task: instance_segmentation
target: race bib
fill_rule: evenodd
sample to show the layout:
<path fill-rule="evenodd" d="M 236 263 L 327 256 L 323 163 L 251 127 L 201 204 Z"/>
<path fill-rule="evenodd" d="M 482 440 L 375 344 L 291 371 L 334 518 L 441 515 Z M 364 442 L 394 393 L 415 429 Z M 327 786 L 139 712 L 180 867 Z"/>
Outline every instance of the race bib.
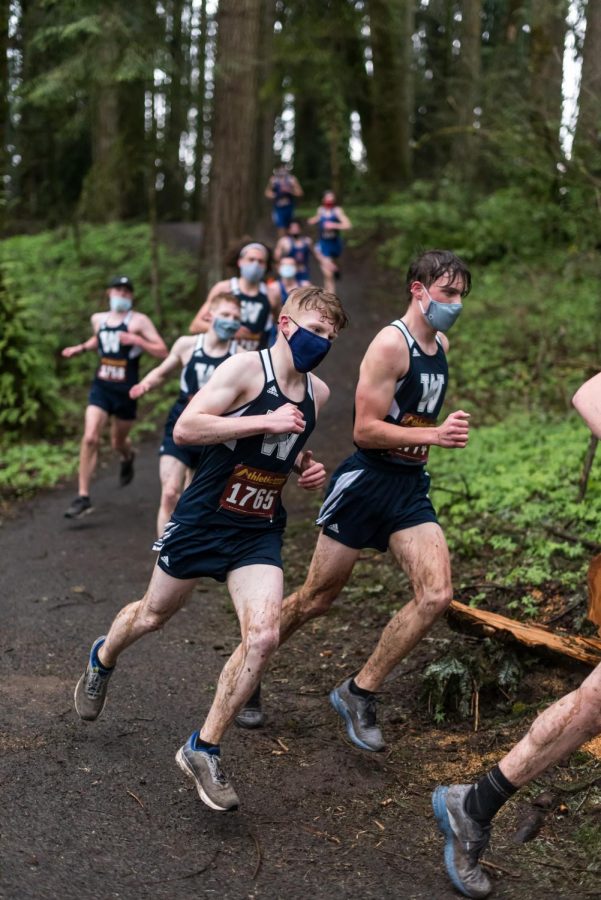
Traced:
<path fill-rule="evenodd" d="M 422 464 L 427 463 L 430 444 L 426 445 L 407 446 L 396 448 L 389 451 L 389 455 L 397 459 L 413 463 Z M 412 413 L 405 413 L 398 424 L 403 427 L 432 427 L 436 424 L 435 420 Z"/>
<path fill-rule="evenodd" d="M 100 365 L 97 374 L 99 379 L 115 383 L 123 383 L 126 379 L 126 360 L 113 359 L 105 358 L 101 358 Z"/>
<path fill-rule="evenodd" d="M 237 513 L 272 519 L 280 500 L 282 490 L 287 480 L 288 475 L 276 473 L 248 466 L 244 464 L 238 464 L 235 468 L 226 485 L 219 502 L 221 508 Z"/>

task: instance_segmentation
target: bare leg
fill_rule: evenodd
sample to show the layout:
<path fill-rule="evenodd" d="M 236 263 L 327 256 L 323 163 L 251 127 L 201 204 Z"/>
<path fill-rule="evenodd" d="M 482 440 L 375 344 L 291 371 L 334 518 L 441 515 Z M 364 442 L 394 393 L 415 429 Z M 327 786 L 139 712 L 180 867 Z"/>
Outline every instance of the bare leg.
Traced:
<path fill-rule="evenodd" d="M 511 749 L 499 764 L 502 773 L 517 788 L 527 783 L 564 757 L 601 732 L 601 664 L 595 668 L 578 689 L 558 700 L 538 716 L 523 739 Z"/>
<path fill-rule="evenodd" d="M 129 433 L 134 423 L 134 420 L 127 420 L 114 418 L 112 423 L 111 434 L 111 445 L 113 449 L 119 453 L 124 460 L 130 458 L 132 454 L 132 448 Z"/>
<path fill-rule="evenodd" d="M 412 582 L 414 597 L 391 620 L 385 628 L 373 653 L 355 678 L 358 687 L 373 692 L 379 689 L 387 676 L 429 630 L 435 621 L 447 608 L 452 598 L 451 570 L 447 545 L 441 527 L 434 523 L 426 523 L 391 534 L 389 546 L 396 560 L 403 568 Z"/>
<path fill-rule="evenodd" d="M 322 532 L 319 536 L 305 582 L 302 587 L 284 599 L 280 623 L 280 645 L 286 641 L 293 633 L 307 621 L 325 615 L 348 581 L 360 551 L 346 546 L 328 537 Z"/>
<path fill-rule="evenodd" d="M 157 529 L 158 537 L 162 536 L 166 524 L 169 520 L 181 495 L 186 477 L 190 471 L 183 462 L 172 456 L 162 455 L 159 462 L 159 470 L 161 485 L 161 496 L 157 519 Z"/>
<path fill-rule="evenodd" d="M 80 445 L 79 476 L 78 492 L 82 496 L 89 496 L 90 482 L 96 468 L 100 438 L 109 416 L 104 410 L 96 406 L 90 405 L 86 408 L 84 424 L 84 434 Z"/>
<path fill-rule="evenodd" d="M 279 626 L 283 589 L 283 572 L 278 567 L 267 565 L 250 565 L 231 571 L 228 575 L 228 588 L 240 622 L 242 642 L 226 663 L 221 673 L 212 705 L 200 732 L 201 739 L 213 744 L 218 744 L 226 730 L 257 686 L 270 657 L 277 650 L 279 635 Z"/>
<path fill-rule="evenodd" d="M 347 582 L 360 551 L 345 546 L 320 533 L 305 583 L 300 589 L 285 598 L 282 605 L 280 620 L 279 647 L 300 627 L 307 621 L 326 613 Z M 239 644 L 230 658 L 232 665 L 238 666 L 243 657 L 243 644 Z"/>
<path fill-rule="evenodd" d="M 124 607 L 116 616 L 111 626 L 105 641 L 98 653 L 101 664 L 109 668 L 114 666 L 121 652 L 145 634 L 160 629 L 166 622 L 184 603 L 198 579 L 177 579 L 165 573 L 156 565 L 149 586 L 143 598 Z"/>

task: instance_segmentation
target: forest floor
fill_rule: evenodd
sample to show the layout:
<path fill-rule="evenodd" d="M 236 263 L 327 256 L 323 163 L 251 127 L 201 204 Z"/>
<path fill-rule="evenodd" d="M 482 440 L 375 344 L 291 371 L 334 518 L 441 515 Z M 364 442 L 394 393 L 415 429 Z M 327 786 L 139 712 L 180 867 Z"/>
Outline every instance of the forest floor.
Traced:
<path fill-rule="evenodd" d="M 421 696 L 423 668 L 442 653 L 451 634 L 443 621 L 388 680 L 379 712 L 389 748 L 382 754 L 365 754 L 351 745 L 327 700 L 328 691 L 366 659 L 390 613 L 379 584 L 396 584 L 399 598 L 408 598 L 404 579 L 394 573 L 387 556 L 367 551 L 352 582 L 328 617 L 315 621 L 278 653 L 263 684 L 269 724 L 259 732 L 232 729 L 223 744 L 223 763 L 242 799 L 239 812 L 217 815 L 204 806 L 174 763 L 175 752 L 206 713 L 221 666 L 238 641 L 236 622 L 224 588 L 204 580 L 189 603 L 162 632 L 150 636 L 126 652 L 112 680 L 107 708 L 97 723 L 82 724 L 73 712 L 72 693 L 90 644 L 123 604 L 142 595 L 150 576 L 158 486 L 156 445 L 141 446 L 133 485 L 119 489 L 115 462 L 105 461 L 93 486 L 94 514 L 72 524 L 62 516 L 75 491 L 72 483 L 13 508 L 0 527 L 0 556 L 3 561 L 0 661 L 0 780 L 3 812 L 0 823 L 0 898 L 182 898 L 215 895 L 230 898 L 453 898 L 442 864 L 442 843 L 430 811 L 430 792 L 437 783 L 470 780 L 492 765 L 525 729 L 539 703 L 572 689 L 586 671 L 549 662 L 531 668 L 520 689 L 520 714 L 502 716 L 482 705 L 479 731 L 469 722 L 434 725 Z M 537 839 L 524 846 L 514 845 L 511 835 L 529 807 L 526 797 L 500 813 L 488 858 L 497 898 L 598 897 L 601 762 L 582 752 L 537 782 L 530 796 L 551 788 L 566 808 L 549 815 Z M 340 291 L 353 319 L 322 368 L 334 394 L 310 444 L 330 470 L 350 451 L 352 396 L 359 360 L 372 334 L 400 308 L 385 278 L 374 284 L 369 256 L 350 253 Z M 317 532 L 310 523 L 319 501 L 292 485 L 286 490 L 290 524 L 286 546 L 286 584 L 290 589 L 302 581 Z M 151 416 L 151 405 L 141 403 L 142 413 Z"/>

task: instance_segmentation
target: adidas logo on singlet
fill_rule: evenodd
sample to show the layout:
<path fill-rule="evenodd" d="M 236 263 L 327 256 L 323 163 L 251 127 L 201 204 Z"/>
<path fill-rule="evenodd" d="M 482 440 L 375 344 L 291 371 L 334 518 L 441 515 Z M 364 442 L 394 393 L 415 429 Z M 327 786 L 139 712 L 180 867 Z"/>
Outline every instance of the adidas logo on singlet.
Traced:
<path fill-rule="evenodd" d="M 267 390 L 267 393 L 277 397 L 279 396 L 278 392 L 275 386 L 271 385 Z"/>
<path fill-rule="evenodd" d="M 337 534 L 339 534 L 339 526 L 335 523 L 332 524 L 327 526 L 328 529 Z"/>
<path fill-rule="evenodd" d="M 162 562 L 167 566 L 169 566 L 169 559 L 168 555 L 164 555 L 160 557 L 161 562 Z"/>
<path fill-rule="evenodd" d="M 419 351 L 414 347 L 413 350 L 413 354 L 412 352 L 413 357 L 419 357 L 420 355 Z"/>

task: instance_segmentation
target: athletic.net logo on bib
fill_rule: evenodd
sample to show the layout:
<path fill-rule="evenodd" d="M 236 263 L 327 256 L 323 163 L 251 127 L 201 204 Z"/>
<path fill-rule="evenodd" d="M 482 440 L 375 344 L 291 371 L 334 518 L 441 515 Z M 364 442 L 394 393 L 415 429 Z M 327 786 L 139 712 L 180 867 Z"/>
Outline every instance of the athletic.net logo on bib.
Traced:
<path fill-rule="evenodd" d="M 417 445 L 400 447 L 389 451 L 390 455 L 396 458 L 402 459 L 416 463 L 426 463 L 428 459 L 429 445 Z M 432 427 L 437 423 L 433 419 L 411 413 L 405 413 L 398 424 L 404 427 Z"/>
<path fill-rule="evenodd" d="M 221 508 L 237 513 L 272 519 L 281 496 L 281 492 L 289 475 L 271 472 L 242 464 L 237 464 L 226 485 L 219 502 Z"/>

